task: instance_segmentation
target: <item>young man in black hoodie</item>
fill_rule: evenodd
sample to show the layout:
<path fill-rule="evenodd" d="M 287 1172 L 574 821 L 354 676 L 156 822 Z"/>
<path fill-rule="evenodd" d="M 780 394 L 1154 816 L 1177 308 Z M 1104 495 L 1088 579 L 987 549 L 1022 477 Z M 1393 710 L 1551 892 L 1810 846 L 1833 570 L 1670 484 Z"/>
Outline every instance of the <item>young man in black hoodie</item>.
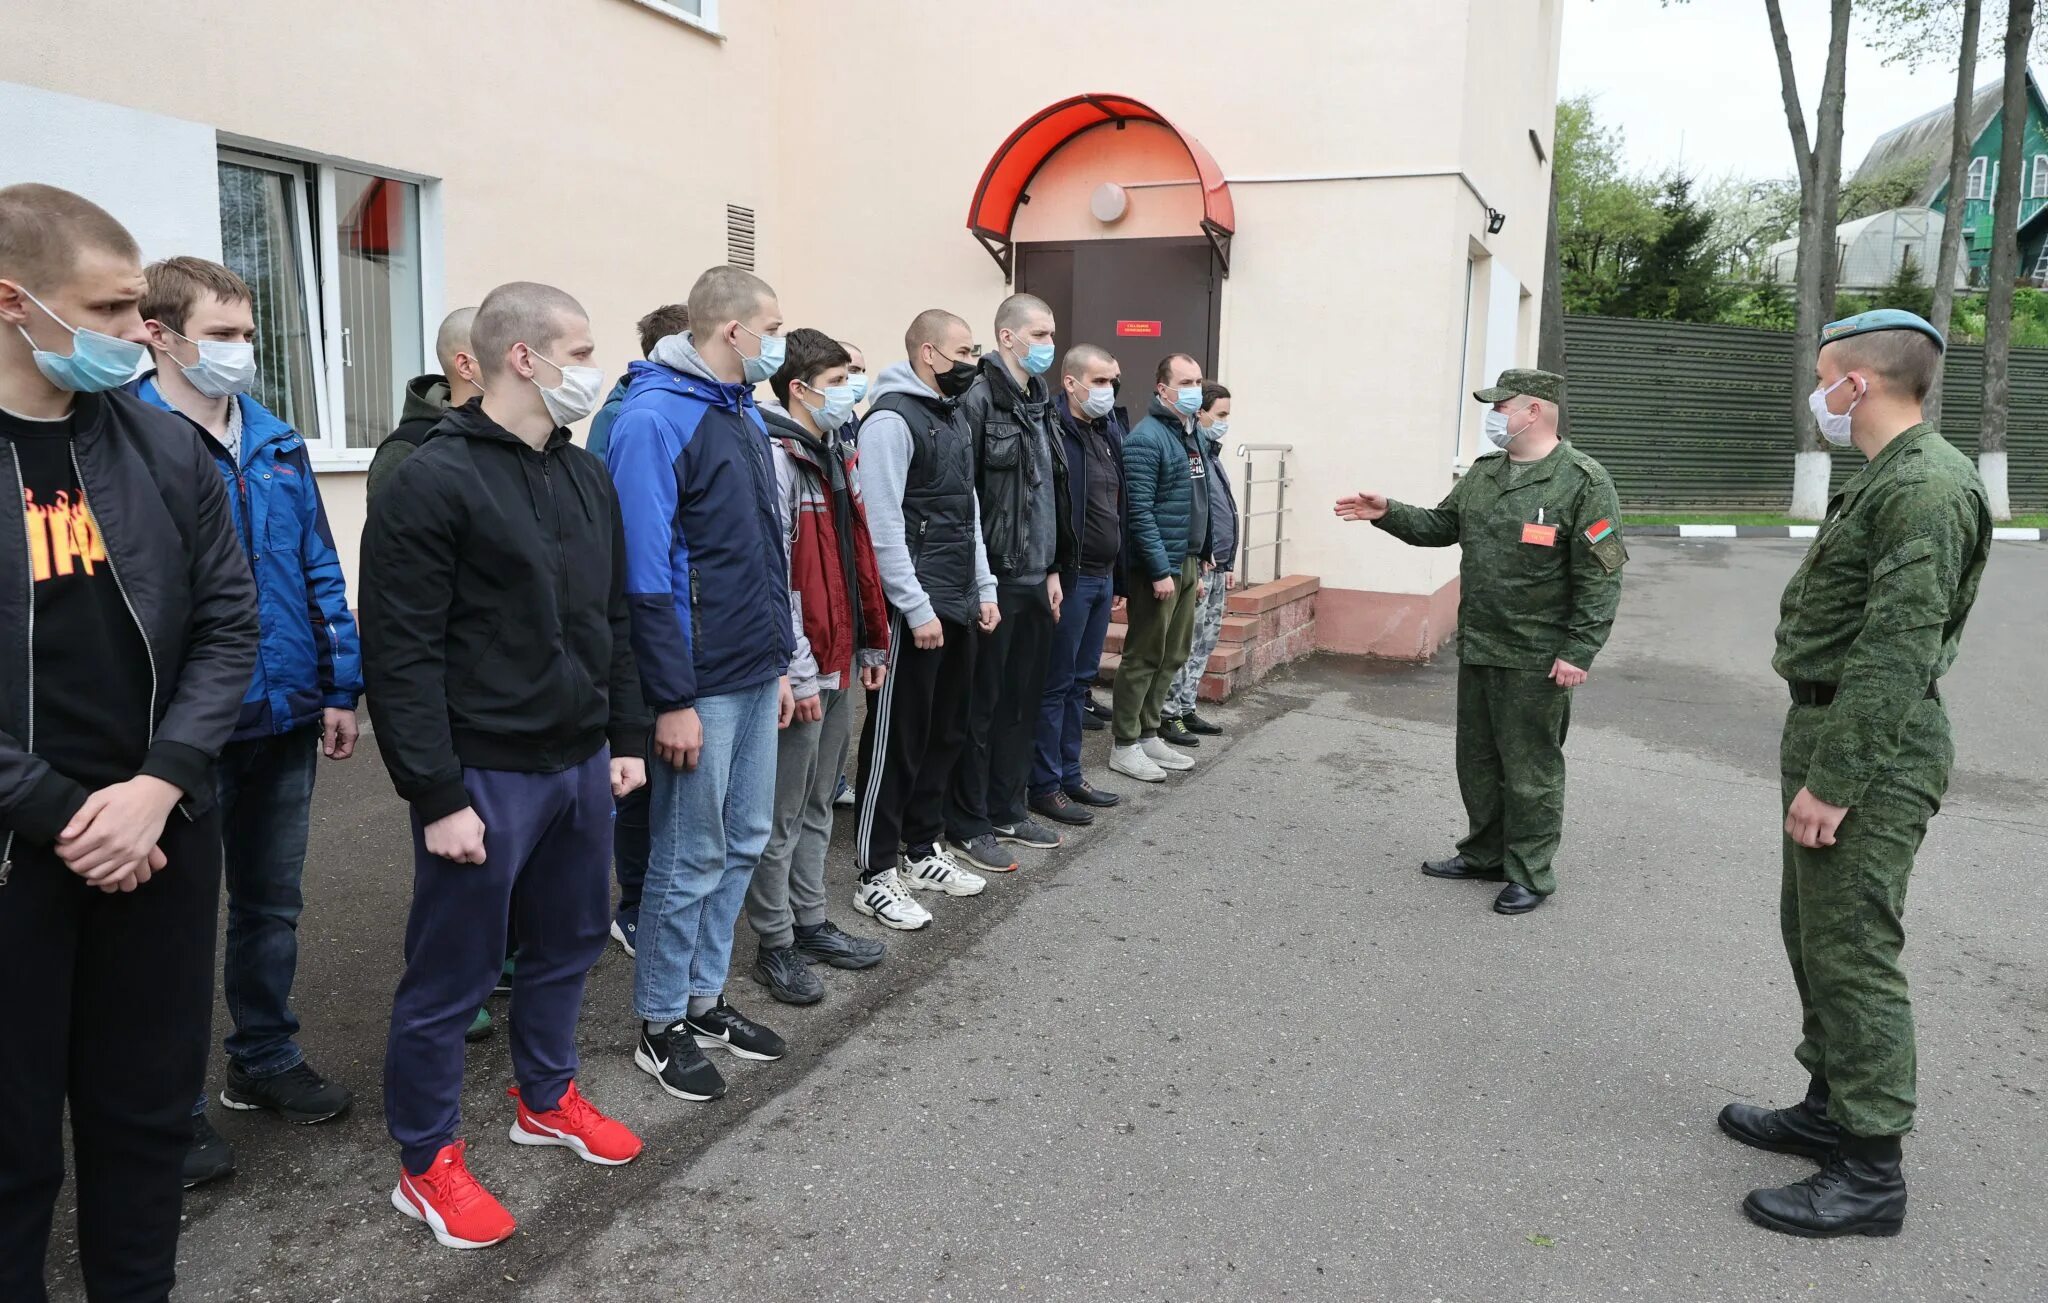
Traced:
<path fill-rule="evenodd" d="M 236 723 L 259 646 L 256 600 L 220 474 L 190 423 L 116 390 L 142 366 L 148 338 L 138 308 L 146 287 L 135 240 L 105 211 L 66 190 L 31 184 L 0 189 L 0 730 L 0 992 L 0 1094 L 10 1112 L 0 1136 L 0 1300 L 44 1300 L 43 1264 L 64 1169 L 63 1112 L 70 1109 L 81 1274 L 93 1299 L 165 1299 L 174 1285 L 184 1159 L 207 1052 L 222 855 L 213 766 Z"/>
<path fill-rule="evenodd" d="M 443 373 L 418 376 L 407 384 L 400 422 L 378 447 L 366 476 L 366 494 L 376 494 L 404 460 L 424 442 L 447 411 L 461 407 L 480 394 L 478 364 L 471 345 L 470 332 L 477 308 L 464 306 L 448 314 L 437 333 L 436 351 Z"/>
<path fill-rule="evenodd" d="M 950 786 L 947 813 L 948 849 L 980 869 L 1006 873 L 1018 865 L 998 844 L 1004 842 L 1045 849 L 1058 847 L 1061 837 L 1029 817 L 1026 805 L 1035 726 L 1063 594 L 1060 574 L 1070 563 L 1073 535 L 1068 513 L 1068 472 L 1064 448 L 1043 375 L 1054 362 L 1054 315 L 1043 300 L 1021 292 L 1004 300 L 995 317 L 997 353 L 980 359 L 978 376 L 961 400 L 960 415 L 973 437 L 976 489 L 989 567 L 996 578 L 1001 622 L 981 637 L 968 705 L 967 740 Z"/>
<path fill-rule="evenodd" d="M 399 794 L 413 805 L 415 877 L 403 975 L 394 1002 L 385 1073 L 386 1118 L 403 1160 L 392 1203 L 450 1247 L 481 1248 L 510 1236 L 514 1219 L 469 1173 L 459 1132 L 464 1030 L 499 976 L 509 915 L 521 939 L 509 1020 L 517 1107 L 510 1137 L 516 1144 L 561 1146 L 599 1165 L 623 1164 L 639 1154 L 639 1139 L 592 1107 L 576 1090 L 576 1028 L 585 978 L 608 938 L 613 800 L 644 784 L 649 724 L 630 647 L 621 513 L 604 465 L 572 442 L 566 426 L 594 411 L 603 390 L 586 313 L 567 294 L 542 284 L 511 283 L 487 296 L 471 328 L 484 396 L 450 413 L 373 502 L 364 542 L 361 616 L 370 707 L 378 742 Z"/>

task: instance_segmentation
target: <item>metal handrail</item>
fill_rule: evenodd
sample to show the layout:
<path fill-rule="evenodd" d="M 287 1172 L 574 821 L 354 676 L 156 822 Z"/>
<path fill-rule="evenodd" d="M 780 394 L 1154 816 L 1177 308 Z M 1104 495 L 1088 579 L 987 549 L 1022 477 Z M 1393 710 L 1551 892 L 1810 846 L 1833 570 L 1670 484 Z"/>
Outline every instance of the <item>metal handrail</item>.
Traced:
<path fill-rule="evenodd" d="M 1243 497 L 1240 510 L 1239 577 L 1241 586 L 1250 584 L 1250 559 L 1253 552 L 1270 548 L 1274 551 L 1273 578 L 1278 579 L 1283 572 L 1286 506 L 1285 495 L 1291 480 L 1287 473 L 1287 458 L 1293 451 L 1292 445 L 1284 443 L 1255 444 L 1243 442 L 1237 446 L 1237 455 L 1244 464 Z M 1266 479 L 1255 479 L 1252 475 L 1252 458 L 1255 453 L 1277 453 L 1276 476 Z M 1267 516 L 1274 517 L 1274 531 L 1271 541 L 1256 543 L 1251 542 L 1251 528 L 1253 520 Z M 1254 488 L 1263 485 L 1275 488 L 1275 508 L 1264 511 L 1252 511 Z"/>

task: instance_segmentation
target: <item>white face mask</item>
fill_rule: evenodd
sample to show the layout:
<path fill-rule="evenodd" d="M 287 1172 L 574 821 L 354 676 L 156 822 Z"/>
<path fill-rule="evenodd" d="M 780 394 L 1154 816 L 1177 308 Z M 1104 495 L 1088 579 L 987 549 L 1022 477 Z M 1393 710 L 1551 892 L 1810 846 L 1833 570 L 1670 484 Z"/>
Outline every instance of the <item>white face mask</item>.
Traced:
<path fill-rule="evenodd" d="M 532 381 L 540 391 L 551 418 L 559 426 L 567 426 L 586 417 L 600 405 L 604 389 L 604 374 L 597 366 L 562 366 L 534 351 L 531 356 L 560 372 L 561 384 L 552 388 L 540 385 L 536 376 Z"/>
<path fill-rule="evenodd" d="M 1482 423 L 1482 431 L 1485 437 L 1496 449 L 1505 450 L 1519 434 L 1527 430 L 1511 432 L 1509 413 L 1491 409 L 1484 413 Z"/>
<path fill-rule="evenodd" d="M 1835 414 L 1828 409 L 1827 398 L 1835 389 L 1850 381 L 1851 377 L 1846 375 L 1833 385 L 1815 389 L 1809 396 L 1809 407 L 1823 437 L 1833 446 L 1849 446 L 1852 442 L 1852 418 L 1854 409 L 1860 402 L 1863 391 L 1859 389 L 1847 412 Z"/>
<path fill-rule="evenodd" d="M 1089 388 L 1080 406 L 1080 412 L 1085 419 L 1096 420 L 1103 418 L 1112 410 L 1115 402 L 1115 391 L 1111 385 Z"/>
<path fill-rule="evenodd" d="M 195 340 L 165 326 L 166 330 L 196 347 L 199 361 L 191 365 L 179 364 L 181 372 L 200 394 L 215 399 L 248 393 L 253 387 L 259 372 L 254 343 L 238 341 Z"/>

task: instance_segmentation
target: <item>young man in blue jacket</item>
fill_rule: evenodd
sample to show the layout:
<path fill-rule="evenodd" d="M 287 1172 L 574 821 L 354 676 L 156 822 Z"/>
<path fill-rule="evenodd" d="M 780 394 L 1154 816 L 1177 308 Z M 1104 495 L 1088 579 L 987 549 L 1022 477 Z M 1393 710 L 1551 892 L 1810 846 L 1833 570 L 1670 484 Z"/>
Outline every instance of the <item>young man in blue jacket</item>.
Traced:
<path fill-rule="evenodd" d="M 261 636 L 258 661 L 217 773 L 229 909 L 223 987 L 233 1030 L 224 1043 L 229 1062 L 221 1103 L 239 1111 L 268 1110 L 295 1124 L 322 1122 L 346 1112 L 352 1097 L 346 1086 L 325 1080 L 305 1059 L 290 998 L 298 957 L 298 930 L 316 757 L 346 760 L 359 736 L 355 706 L 362 690 L 360 645 L 339 562 L 303 437 L 248 395 L 258 379 L 252 293 L 232 269 L 200 258 L 176 257 L 147 267 L 148 290 L 140 305 L 157 369 L 134 388 L 141 400 L 184 418 L 212 456 L 227 492 L 236 531 L 256 587 Z M 203 1093 L 196 1104 L 185 1178 L 188 1187 L 232 1172 L 233 1152 L 207 1121 Z"/>
<path fill-rule="evenodd" d="M 748 271 L 723 265 L 701 275 L 688 300 L 691 331 L 659 340 L 650 359 L 630 366 L 628 394 L 611 432 L 607 458 L 623 507 L 632 638 L 648 706 L 656 715 L 648 867 L 639 918 L 634 1003 L 643 1025 L 634 1061 L 675 1098 L 706 1101 L 724 1094 L 725 1081 L 701 1051 L 714 1047 L 757 1062 L 779 1059 L 787 1050 L 780 1036 L 744 1017 L 724 999 L 736 923 L 753 871 L 771 833 L 779 728 L 788 726 L 795 708 L 787 673 L 794 649 L 783 538 L 767 428 L 751 389 L 780 369 L 786 348 L 774 290 Z"/>

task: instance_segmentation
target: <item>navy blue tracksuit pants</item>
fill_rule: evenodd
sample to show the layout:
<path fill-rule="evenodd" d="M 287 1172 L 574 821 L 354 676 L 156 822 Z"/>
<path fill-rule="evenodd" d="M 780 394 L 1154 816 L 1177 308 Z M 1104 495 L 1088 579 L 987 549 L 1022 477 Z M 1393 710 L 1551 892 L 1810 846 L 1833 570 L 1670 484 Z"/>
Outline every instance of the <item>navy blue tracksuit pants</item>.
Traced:
<path fill-rule="evenodd" d="M 567 771 L 545 774 L 468 769 L 462 779 L 485 829 L 486 863 L 456 864 L 426 852 L 423 825 L 414 818 L 415 885 L 405 944 L 406 967 L 395 996 L 385 1067 L 385 1104 L 388 1126 L 408 1171 L 420 1174 L 459 1133 L 465 1031 L 495 986 L 505 957 L 508 920 L 520 939 L 509 1018 L 510 1052 L 523 1099 L 536 1112 L 553 1108 L 577 1072 L 576 1030 L 586 974 L 602 953 L 609 932 L 612 811 L 608 750 Z"/>

